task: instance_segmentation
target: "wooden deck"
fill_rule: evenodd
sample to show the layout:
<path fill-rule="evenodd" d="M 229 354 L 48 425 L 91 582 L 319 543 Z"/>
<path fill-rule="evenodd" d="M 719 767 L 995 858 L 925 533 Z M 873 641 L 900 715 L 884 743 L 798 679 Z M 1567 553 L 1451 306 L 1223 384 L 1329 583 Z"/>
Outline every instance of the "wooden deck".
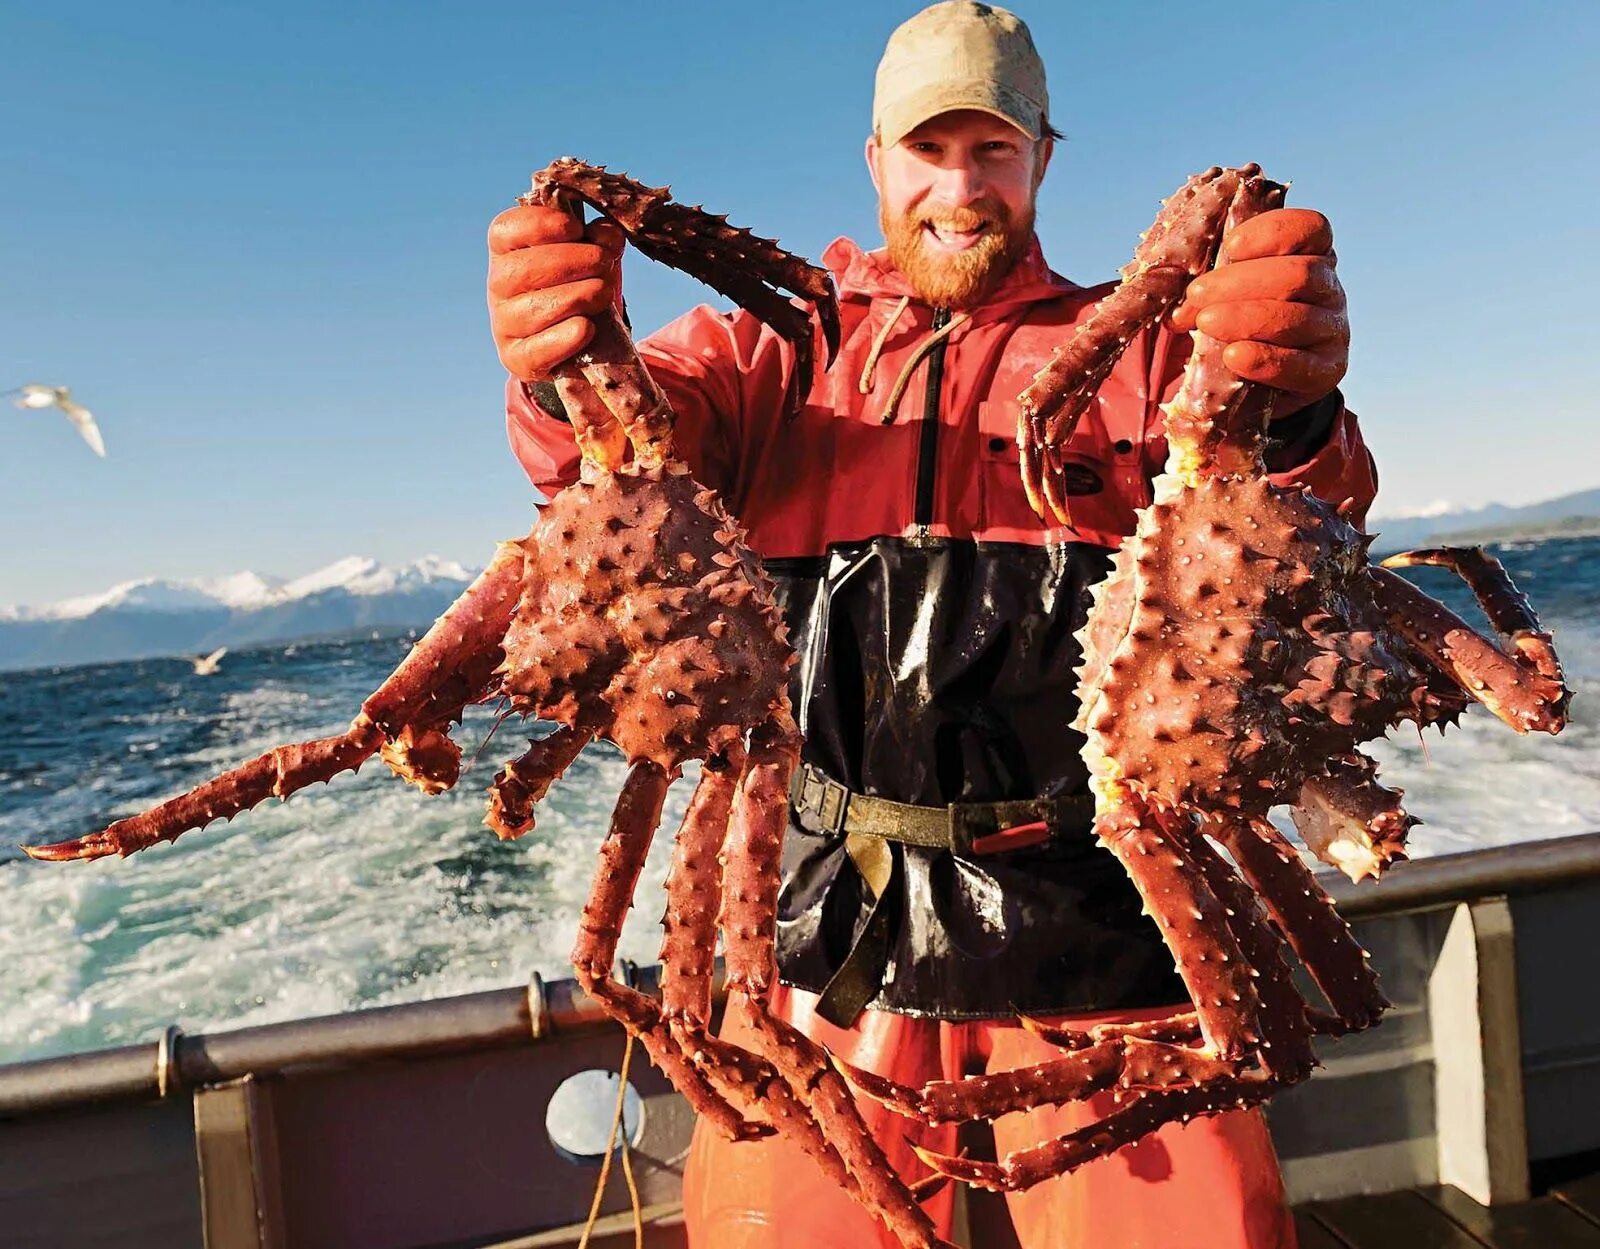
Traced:
<path fill-rule="evenodd" d="M 1589 1154 L 1579 1166 L 1568 1165 L 1551 1178 L 1543 1195 L 1525 1202 L 1486 1208 L 1449 1186 L 1307 1204 L 1295 1211 L 1301 1249 L 1600 1249 L 1600 1158 Z"/>

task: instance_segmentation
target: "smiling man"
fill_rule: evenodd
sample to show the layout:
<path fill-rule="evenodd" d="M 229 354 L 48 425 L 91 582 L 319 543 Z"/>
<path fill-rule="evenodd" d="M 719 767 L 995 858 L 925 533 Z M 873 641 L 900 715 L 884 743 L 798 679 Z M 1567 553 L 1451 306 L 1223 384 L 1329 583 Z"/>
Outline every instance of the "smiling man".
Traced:
<path fill-rule="evenodd" d="M 1056 1056 L 1017 1015 L 1090 1023 L 1165 1015 L 1185 996 L 1164 945 L 1114 858 L 1095 846 L 1075 715 L 1077 643 L 1088 599 L 1166 458 L 1158 406 L 1176 387 L 1195 327 L 1229 343 L 1224 359 L 1242 377 L 1281 389 L 1268 459 L 1276 480 L 1366 509 L 1376 488 L 1370 458 L 1336 388 L 1345 368 L 1349 339 L 1326 219 L 1302 208 L 1264 213 L 1227 237 L 1228 268 L 1196 282 L 1171 323 L 1135 339 L 1064 451 L 1074 527 L 1047 526 L 1025 501 L 1014 440 L 1018 394 L 1113 284 L 1082 288 L 1048 269 L 1034 233 L 1035 197 L 1054 148 L 1044 70 L 1024 23 L 1003 8 L 955 0 L 919 12 L 892 34 L 877 73 L 867 165 L 878 194 L 885 247 L 868 252 L 841 238 L 824 254 L 840 288 L 844 346 L 795 422 L 780 419 L 793 350 L 752 316 L 697 308 L 641 343 L 641 352 L 676 409 L 679 446 L 698 478 L 722 492 L 773 577 L 800 658 L 792 694 L 806 742 L 785 851 L 774 1009 L 854 1065 L 909 1083 L 1028 1066 Z M 1209 1249 L 1284 1249 L 1294 1243 L 1271 1142 L 1253 1110 L 1171 1126 L 1119 1154 L 1006 1199 L 1018 1245 L 1120 1247 L 1202 1243 Z M 490 227 L 492 328 L 507 371 L 511 445 L 535 485 L 550 494 L 576 478 L 578 453 L 547 375 L 593 334 L 590 316 L 616 297 L 621 240 L 608 224 L 579 229 L 559 212 L 517 207 Z M 690 1243 L 698 1249 L 892 1245 L 873 1218 L 781 1138 L 734 1145 L 699 1130 L 684 1178 Z M 862 1113 L 907 1181 L 926 1176 L 912 1143 L 947 1153 L 989 1146 L 864 1105 Z M 993 1146 L 1004 1154 L 1075 1130 L 1107 1106 L 1047 1107 L 996 1122 Z M 950 1189 L 925 1203 L 944 1235 L 951 1229 Z"/>

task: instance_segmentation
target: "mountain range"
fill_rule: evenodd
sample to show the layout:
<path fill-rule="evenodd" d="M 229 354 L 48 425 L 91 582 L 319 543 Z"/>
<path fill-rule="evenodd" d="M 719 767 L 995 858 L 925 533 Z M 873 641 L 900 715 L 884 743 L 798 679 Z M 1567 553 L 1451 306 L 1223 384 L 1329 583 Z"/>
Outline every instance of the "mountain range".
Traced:
<path fill-rule="evenodd" d="M 122 583 L 102 593 L 72 598 L 42 607 L 0 608 L 0 670 L 115 661 L 164 655 L 205 653 L 222 646 L 233 648 L 357 630 L 422 627 L 434 620 L 475 576 L 477 571 L 432 555 L 400 566 L 386 566 L 369 557 L 351 556 L 291 581 L 247 571 L 216 579 L 175 580 L 147 578 Z"/>
<path fill-rule="evenodd" d="M 102 593 L 71 598 L 44 607 L 0 607 L 0 670 L 114 661 L 155 656 L 204 653 L 210 650 L 372 629 L 424 627 L 437 617 L 475 576 L 477 570 L 431 555 L 400 566 L 386 566 L 369 557 L 349 556 L 291 581 L 247 571 L 216 579 L 173 580 L 148 578 L 121 583 Z M 1380 552 L 1451 541 L 1490 541 L 1498 537 L 1533 537 L 1592 525 L 1600 533 L 1600 488 L 1518 507 L 1497 504 L 1462 510 L 1441 502 L 1406 514 L 1376 515 L 1367 526 L 1380 535 L 1374 549 Z"/>
<path fill-rule="evenodd" d="M 1493 503 L 1478 508 L 1459 509 L 1442 502 L 1410 513 L 1383 514 L 1381 503 L 1366 527 L 1379 536 L 1373 548 L 1380 553 L 1444 542 L 1475 542 L 1516 537 L 1530 538 L 1574 530 L 1575 522 L 1592 519 L 1595 529 L 1600 531 L 1600 489 L 1589 489 L 1522 506 L 1510 506 Z"/>

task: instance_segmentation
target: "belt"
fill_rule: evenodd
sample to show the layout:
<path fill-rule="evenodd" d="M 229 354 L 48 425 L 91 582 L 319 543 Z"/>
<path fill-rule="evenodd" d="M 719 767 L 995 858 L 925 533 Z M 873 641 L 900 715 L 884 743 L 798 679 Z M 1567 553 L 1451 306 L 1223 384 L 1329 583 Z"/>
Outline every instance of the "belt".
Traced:
<path fill-rule="evenodd" d="M 887 903 L 900 862 L 887 843 L 948 850 L 964 858 L 1019 849 L 1047 841 L 1055 830 L 1072 822 L 1087 823 L 1094 815 L 1092 795 L 958 804 L 936 807 L 897 802 L 852 791 L 811 765 L 802 762 L 795 774 L 790 793 L 792 809 L 806 831 L 845 838 L 845 849 L 873 900 L 869 914 L 845 959 L 823 990 L 817 1011 L 826 1021 L 848 1028 L 879 990 L 888 964 L 890 907 Z"/>

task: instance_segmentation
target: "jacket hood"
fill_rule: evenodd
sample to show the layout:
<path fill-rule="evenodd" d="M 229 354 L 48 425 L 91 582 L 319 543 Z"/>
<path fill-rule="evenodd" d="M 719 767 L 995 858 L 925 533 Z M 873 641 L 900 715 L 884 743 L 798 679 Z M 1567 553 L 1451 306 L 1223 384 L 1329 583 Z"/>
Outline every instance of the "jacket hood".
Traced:
<path fill-rule="evenodd" d="M 897 299 L 908 296 L 916 298 L 907 278 L 889 261 L 886 248 L 866 252 L 848 237 L 839 237 L 823 252 L 823 262 L 834 273 L 840 300 Z M 979 307 L 969 310 L 977 320 L 979 312 L 989 314 L 1019 305 L 1057 298 L 1081 288 L 1075 283 L 1053 272 L 1046 263 L 1036 234 L 1030 241 L 1028 249 Z"/>

